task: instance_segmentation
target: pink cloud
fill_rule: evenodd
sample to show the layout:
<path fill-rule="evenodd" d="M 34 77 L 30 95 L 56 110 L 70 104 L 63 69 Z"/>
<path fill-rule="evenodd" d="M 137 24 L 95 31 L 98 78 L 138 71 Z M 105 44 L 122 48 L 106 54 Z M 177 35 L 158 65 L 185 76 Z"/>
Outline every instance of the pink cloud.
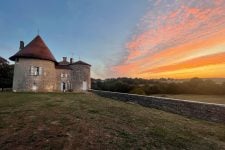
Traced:
<path fill-rule="evenodd" d="M 165 4 L 165 0 L 164 1 L 159 1 L 155 4 L 159 12 L 150 10 L 143 18 L 139 26 L 142 30 L 137 34 L 133 36 L 132 40 L 128 41 L 126 46 L 128 53 L 127 57 L 119 65 L 114 67 L 114 70 L 118 71 L 118 73 L 122 75 L 131 74 L 135 75 L 134 69 L 126 69 L 135 66 L 136 71 L 147 70 L 148 68 L 152 68 L 167 64 L 173 63 L 177 55 L 177 60 L 182 59 L 189 56 L 188 54 L 193 54 L 193 51 L 197 50 L 196 46 L 191 49 L 187 49 L 185 48 L 181 49 L 176 47 L 181 47 L 184 45 L 190 45 L 199 41 L 203 41 L 219 33 L 224 33 L 223 31 L 225 27 L 225 2 L 222 0 L 217 0 L 211 3 L 213 1 L 203 1 L 196 1 L 194 0 L 178 2 L 172 1 L 175 3 L 170 6 L 169 10 L 164 14 L 164 9 L 168 6 L 162 6 L 162 2 Z M 200 44 L 198 49 L 205 46 Z M 172 8 L 176 6 L 176 9 Z"/>

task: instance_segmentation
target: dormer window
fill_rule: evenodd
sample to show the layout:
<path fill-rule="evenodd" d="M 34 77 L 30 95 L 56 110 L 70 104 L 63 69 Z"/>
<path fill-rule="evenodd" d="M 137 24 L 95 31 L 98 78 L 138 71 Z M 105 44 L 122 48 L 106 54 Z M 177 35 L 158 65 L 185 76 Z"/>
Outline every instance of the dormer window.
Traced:
<path fill-rule="evenodd" d="M 31 66 L 30 71 L 30 75 L 34 76 L 38 76 L 42 75 L 42 67 Z"/>

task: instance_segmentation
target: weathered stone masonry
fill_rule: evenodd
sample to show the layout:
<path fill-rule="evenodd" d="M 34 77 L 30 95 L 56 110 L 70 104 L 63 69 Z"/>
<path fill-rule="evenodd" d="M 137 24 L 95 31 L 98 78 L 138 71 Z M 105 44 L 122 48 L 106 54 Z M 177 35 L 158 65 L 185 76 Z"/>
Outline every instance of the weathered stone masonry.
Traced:
<path fill-rule="evenodd" d="M 195 118 L 202 119 L 209 121 L 212 121 L 221 123 L 225 123 L 225 105 L 221 104 L 213 104 L 207 103 L 197 102 L 182 100 L 168 98 L 149 96 L 145 96 L 133 94 L 130 94 L 122 93 L 105 91 L 91 90 L 92 92 L 101 96 L 118 100 L 126 102 L 131 102 L 139 104 L 143 106 L 148 107 L 154 108 L 182 115 Z"/>
<path fill-rule="evenodd" d="M 50 50 L 40 36 L 38 35 L 29 43 L 25 46 L 22 40 L 20 43 L 19 51 L 8 59 L 15 61 L 14 73 L 13 84 L 13 91 L 16 92 L 64 92 L 68 91 L 72 92 L 81 91 L 86 91 L 91 88 L 90 77 L 90 73 L 91 65 L 79 60 L 80 61 L 73 62 L 73 58 L 70 58 L 70 62 L 68 62 L 66 57 L 63 57 L 63 61 L 57 62 Z"/>
<path fill-rule="evenodd" d="M 23 92 L 32 91 L 32 88 L 34 85 L 38 87 L 38 91 L 44 91 L 48 92 L 55 91 L 56 89 L 56 77 L 55 66 L 54 62 L 46 60 L 32 59 L 27 59 L 21 58 L 18 60 L 20 61 L 15 63 L 14 71 L 13 88 L 16 92 L 17 91 Z M 34 76 L 30 75 L 30 70 L 31 66 L 38 66 L 43 68 L 42 75 L 38 76 Z"/>

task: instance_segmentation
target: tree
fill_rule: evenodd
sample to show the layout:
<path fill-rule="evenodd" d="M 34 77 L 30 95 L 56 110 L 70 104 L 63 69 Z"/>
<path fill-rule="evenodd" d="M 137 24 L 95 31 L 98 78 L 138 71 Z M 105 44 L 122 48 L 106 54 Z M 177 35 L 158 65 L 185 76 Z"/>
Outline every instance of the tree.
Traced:
<path fill-rule="evenodd" d="M 179 88 L 178 84 L 174 83 L 169 83 L 167 86 L 166 92 L 164 93 L 173 94 L 179 94 Z"/>
<path fill-rule="evenodd" d="M 132 89 L 129 93 L 134 94 L 145 95 L 146 94 L 144 90 L 140 87 L 136 87 Z"/>
<path fill-rule="evenodd" d="M 225 96 L 225 82 L 223 82 L 221 86 L 221 94 L 224 94 Z"/>
<path fill-rule="evenodd" d="M 167 82 L 167 79 L 154 79 L 156 80 L 150 79 L 130 78 L 112 78 L 110 79 L 101 80 L 99 79 L 93 79 L 92 82 L 92 88 L 101 90 L 119 92 L 127 93 L 142 94 L 150 95 L 153 94 L 225 94 L 225 83 L 221 84 L 218 84 L 211 80 L 206 80 L 198 78 L 193 78 L 187 81 L 181 82 L 171 82 Z"/>
<path fill-rule="evenodd" d="M 12 88 L 13 78 L 13 70 L 14 66 L 12 65 L 5 64 L 1 64 L 0 67 L 0 87 L 3 91 L 4 88 Z"/>

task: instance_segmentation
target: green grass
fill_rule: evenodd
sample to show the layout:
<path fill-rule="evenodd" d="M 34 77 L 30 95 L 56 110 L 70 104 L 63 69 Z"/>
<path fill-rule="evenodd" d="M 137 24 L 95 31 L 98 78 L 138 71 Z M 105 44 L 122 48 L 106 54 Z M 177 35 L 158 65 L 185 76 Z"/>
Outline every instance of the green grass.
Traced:
<path fill-rule="evenodd" d="M 93 94 L 79 94 L 41 93 L 37 94 L 31 93 L 0 93 L 0 149 L 89 149 L 169 149 L 173 150 L 188 149 L 225 149 L 225 125 L 196 119 L 192 119 L 150 108 L 146 108 L 135 104 L 125 103 L 97 96 Z"/>
<path fill-rule="evenodd" d="M 202 95 L 186 94 L 179 94 L 175 95 L 169 94 L 158 94 L 156 95 L 152 95 L 155 96 L 160 96 L 164 97 L 173 98 L 187 100 L 196 101 L 203 102 L 212 103 L 225 104 L 225 95 Z"/>

